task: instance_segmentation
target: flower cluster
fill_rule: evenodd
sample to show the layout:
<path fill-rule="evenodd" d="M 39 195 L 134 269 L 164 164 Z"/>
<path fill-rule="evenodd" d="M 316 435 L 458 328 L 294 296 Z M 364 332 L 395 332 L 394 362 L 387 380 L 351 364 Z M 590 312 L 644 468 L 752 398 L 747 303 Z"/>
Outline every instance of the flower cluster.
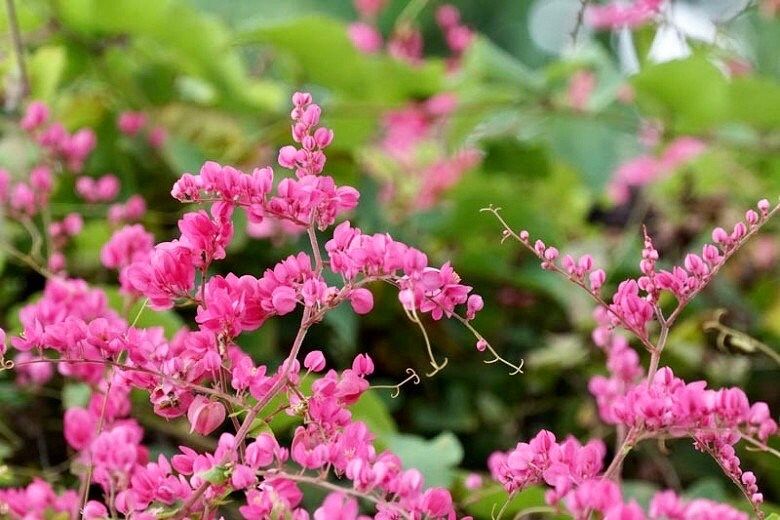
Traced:
<path fill-rule="evenodd" d="M 127 111 L 120 113 L 117 122 L 117 126 L 121 133 L 129 137 L 134 137 L 140 134 L 142 130 L 147 129 L 146 139 L 150 146 L 154 148 L 160 148 L 165 142 L 167 138 L 167 133 L 164 127 L 157 125 L 150 127 L 147 115 L 143 112 L 135 111 Z"/>
<path fill-rule="evenodd" d="M 118 178 L 112 174 L 108 174 L 96 179 L 86 176 L 79 177 L 76 182 L 75 189 L 76 193 L 87 202 L 93 203 L 100 202 L 108 202 L 114 199 L 118 195 L 120 188 L 120 182 Z"/>
<path fill-rule="evenodd" d="M 301 146 L 282 148 L 278 163 L 295 173 L 275 184 L 270 166 L 247 174 L 229 166 L 206 163 L 198 175 L 184 174 L 171 191 L 181 201 L 210 203 L 208 210 L 187 211 L 178 222 L 179 237 L 158 244 L 141 223 L 119 226 L 99 254 L 103 266 L 117 271 L 126 309 L 137 309 L 133 321 L 112 308 L 106 292 L 66 275 L 65 266 L 48 276 L 42 296 L 19 311 L 21 331 L 10 339 L 17 352 L 4 368 L 15 367 L 20 384 L 43 384 L 55 373 L 87 383 L 92 391 L 88 403 L 64 410 L 64 438 L 75 454 L 72 470 L 85 485 L 97 484 L 103 499 L 88 500 L 90 492 L 57 496 L 47 484 L 35 481 L 29 488 L 1 492 L 0 510 L 21 517 L 25 511 L 100 519 L 121 515 L 136 520 L 149 520 L 163 516 L 214 518 L 219 505 L 234 491 L 244 492 L 246 502 L 239 509 L 244 519 L 290 517 L 302 520 L 311 518 L 302 505 L 301 484 L 320 486 L 331 492 L 312 514 L 318 520 L 358 519 L 358 500 L 375 505 L 374 519 L 389 520 L 400 518 L 456 519 L 455 506 L 447 489 L 426 488 L 420 471 L 404 467 L 398 455 L 377 449 L 367 424 L 353 419 L 350 409 L 369 387 L 367 378 L 375 369 L 369 355 L 358 354 L 350 369 L 325 371 L 327 363 L 322 351 L 310 351 L 301 364 L 298 359 L 306 332 L 336 306 L 348 303 L 358 315 L 372 311 L 374 300 L 367 284 L 380 281 L 396 285 L 401 306 L 422 327 L 418 316 L 455 317 L 467 324 L 485 304 L 447 263 L 432 268 L 425 254 L 384 234 L 366 234 L 346 221 L 337 226 L 322 250 L 315 229 L 329 227 L 340 213 L 355 206 L 359 196 L 353 188 L 336 188 L 331 178 L 322 174 L 333 132 L 319 125 L 320 109 L 306 93 L 293 96 L 293 140 Z M 304 227 L 312 241 L 312 252 L 290 255 L 257 277 L 247 274 L 208 275 L 211 264 L 224 258 L 233 235 L 233 215 L 237 209 L 246 211 L 250 219 L 287 221 Z M 193 435 L 220 434 L 215 450 L 200 452 L 182 445 L 178 454 L 151 459 L 141 425 L 131 417 L 130 393 L 136 389 L 146 393 L 154 413 L 166 420 L 186 420 Z M 286 360 L 275 369 L 255 362 L 235 341 L 242 333 L 259 328 L 271 317 L 289 314 L 302 309 L 299 330 Z M 167 310 L 180 303 L 195 306 L 195 329 L 184 327 L 169 338 L 161 327 L 138 326 L 141 313 Z M 51 224 L 50 234 L 59 248 L 82 227 L 81 217 L 75 214 Z M 282 412 L 298 423 L 289 445 L 283 445 L 265 426 Z M 107 187 L 83 177 L 74 189 L 84 197 L 106 201 L 113 185 Z M 137 213 L 128 200 L 115 220 L 121 224 Z M 123 122 L 127 130 L 139 124 L 131 118 Z M 232 423 L 235 433 L 224 431 Z"/>
<path fill-rule="evenodd" d="M 15 220 L 23 224 L 32 243 L 30 261 L 37 262 L 51 273 L 64 273 L 66 261 L 64 250 L 70 239 L 81 232 L 83 220 L 79 213 L 69 213 L 60 221 L 52 220 L 51 196 L 60 184 L 71 182 L 63 172 L 81 173 L 87 160 L 96 145 L 95 133 L 90 129 L 82 129 L 70 135 L 60 122 L 50 122 L 49 108 L 41 102 L 37 101 L 29 104 L 19 126 L 36 147 L 35 162 L 30 169 L 26 180 L 12 181 L 21 177 L 18 173 L 0 169 L 0 206 Z M 73 190 L 78 197 L 91 204 L 107 202 L 115 199 L 121 190 L 120 180 L 114 174 L 107 174 L 97 178 L 82 174 L 73 180 Z M 146 207 L 144 199 L 139 195 L 133 195 L 125 203 L 119 202 L 108 208 L 107 219 L 114 224 L 136 221 L 143 217 Z M 36 227 L 37 219 L 43 224 L 42 229 Z"/>
<path fill-rule="evenodd" d="M 588 5 L 585 16 L 589 25 L 597 29 L 619 29 L 625 27 L 634 28 L 639 27 L 651 21 L 658 15 L 664 4 L 664 0 L 633 0 L 627 3 L 618 1 L 600 5 Z"/>
<path fill-rule="evenodd" d="M 172 195 L 180 201 L 196 202 L 210 198 L 224 202 L 226 208 L 241 207 L 245 209 L 250 223 L 261 223 L 267 217 L 272 217 L 304 227 L 314 224 L 321 230 L 331 225 L 339 215 L 356 207 L 360 196 L 356 189 L 348 186 L 337 186 L 333 178 L 322 174 L 326 159 L 323 151 L 332 141 L 333 133 L 329 128 L 318 127 L 321 111 L 319 105 L 313 103 L 309 94 L 297 93 L 294 97 L 292 136 L 301 146 L 300 150 L 291 145 L 280 149 L 278 160 L 282 167 L 294 170 L 297 178 L 285 178 L 280 181 L 273 195 L 273 170 L 269 167 L 256 169 L 248 175 L 232 167 L 209 162 L 202 167 L 199 175 L 186 174 L 173 186 Z"/>
<path fill-rule="evenodd" d="M 608 187 L 608 191 L 613 201 L 622 204 L 628 202 L 632 191 L 660 179 L 677 169 L 690 162 L 706 150 L 707 145 L 699 139 L 683 136 L 670 142 L 658 157 L 648 154 L 638 156 L 622 164 L 616 169 Z"/>
<path fill-rule="evenodd" d="M 402 108 L 388 111 L 382 116 L 382 132 L 375 148 L 365 155 L 363 160 L 369 172 L 382 183 L 381 200 L 403 215 L 412 210 L 428 210 L 437 204 L 446 192 L 458 183 L 466 173 L 478 165 L 481 160 L 481 155 L 478 150 L 468 147 L 452 152 L 447 150 L 444 141 L 449 120 L 458 105 L 458 98 L 452 93 L 441 93 L 422 102 L 411 103 Z"/>
<path fill-rule="evenodd" d="M 354 0 L 354 6 L 361 20 L 348 26 L 348 36 L 357 50 L 371 54 L 381 51 L 384 44 L 383 37 L 377 26 L 377 19 L 386 6 L 386 0 Z M 458 70 L 462 56 L 475 39 L 473 30 L 461 22 L 460 10 L 450 4 L 443 4 L 437 9 L 435 17 L 437 24 L 441 30 L 446 44 L 451 54 L 447 62 L 449 70 Z M 424 43 L 420 29 L 405 19 L 399 19 L 387 43 L 387 52 L 396 59 L 417 65 L 422 60 Z"/>
<path fill-rule="evenodd" d="M 97 145 L 95 133 L 90 128 L 82 129 L 70 134 L 60 122 L 49 122 L 50 116 L 48 107 L 41 102 L 35 101 L 28 106 L 25 114 L 20 123 L 20 127 L 32 136 L 46 153 L 53 159 L 61 161 L 72 171 L 77 173 L 81 171 L 86 160 Z"/>
<path fill-rule="evenodd" d="M 610 302 L 601 297 L 607 273 L 595 267 L 589 254 L 576 259 L 567 255 L 561 259 L 557 249 L 539 240 L 532 242 L 527 231 L 514 232 L 494 208 L 489 208 L 504 226 L 504 237 L 516 239 L 540 259 L 542 268 L 557 272 L 586 291 L 598 305 L 594 313 L 597 325 L 592 335 L 593 342 L 606 353 L 609 376 L 597 375 L 590 380 L 589 389 L 595 398 L 602 421 L 617 426 L 619 446 L 609 467 L 602 471 L 605 448 L 599 440 L 582 445 L 573 438 L 557 444 L 552 433 L 543 430 L 530 443 L 520 443 L 510 452 L 494 454 L 488 462 L 493 475 L 511 494 L 532 484 L 543 484 L 549 487 L 546 497 L 548 504 L 565 508 L 576 518 L 588 518 L 591 513 L 598 512 L 606 518 L 650 519 L 661 518 L 748 518 L 727 506 L 701 501 L 683 502 L 671 491 L 657 494 L 646 514 L 635 502 L 624 502 L 620 488 L 613 479 L 618 476 L 623 460 L 636 444 L 646 439 L 691 438 L 695 448 L 710 455 L 746 497 L 758 517 L 763 517 L 760 508 L 763 498 L 753 473 L 742 469 L 734 446 L 741 441 L 768 451 L 766 442 L 779 431 L 765 402 L 751 403 L 741 388 L 708 389 L 705 380 L 688 383 L 676 376 L 669 367 L 658 367 L 671 328 L 687 303 L 707 285 L 724 264 L 780 207 L 772 208 L 767 200 L 760 200 L 756 210 L 747 210 L 744 221 L 736 224 L 731 232 L 717 227 L 712 234 L 713 244 L 704 244 L 701 256 L 689 253 L 682 264 L 668 270 L 658 269 L 659 253 L 645 231 L 639 278 L 621 281 Z M 618 326 L 636 336 L 652 356 L 646 373 L 641 366 L 639 357 L 627 338 L 617 331 Z M 661 296 L 664 292 L 672 295 L 678 303 L 670 313 L 664 313 Z M 660 329 L 657 339 L 653 339 L 651 332 L 653 321 Z"/>

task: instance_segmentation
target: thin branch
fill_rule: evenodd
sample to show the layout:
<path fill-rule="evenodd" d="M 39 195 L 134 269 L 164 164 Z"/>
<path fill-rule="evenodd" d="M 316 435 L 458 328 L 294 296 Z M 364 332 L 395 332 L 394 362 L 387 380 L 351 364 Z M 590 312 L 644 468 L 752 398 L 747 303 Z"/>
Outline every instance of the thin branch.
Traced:
<path fill-rule="evenodd" d="M 603 299 L 588 288 L 581 280 L 575 279 L 555 264 L 550 261 L 550 270 L 554 271 L 581 288 L 597 303 L 603 307 L 618 319 L 624 328 L 634 334 L 641 342 L 649 352 L 655 351 L 656 347 L 649 340 L 617 314 L 611 312 L 610 307 Z M 501 208 L 491 207 L 483 208 L 479 211 L 492 213 L 502 225 L 504 229 L 504 236 L 512 238 L 531 251 L 535 256 L 539 257 L 533 247 L 521 238 L 508 224 L 499 213 Z"/>
<path fill-rule="evenodd" d="M 24 98 L 30 93 L 30 85 L 25 63 L 23 42 L 19 26 L 15 7 L 14 0 L 6 0 L 6 8 L 11 38 L 20 78 L 21 88 L 21 97 Z"/>

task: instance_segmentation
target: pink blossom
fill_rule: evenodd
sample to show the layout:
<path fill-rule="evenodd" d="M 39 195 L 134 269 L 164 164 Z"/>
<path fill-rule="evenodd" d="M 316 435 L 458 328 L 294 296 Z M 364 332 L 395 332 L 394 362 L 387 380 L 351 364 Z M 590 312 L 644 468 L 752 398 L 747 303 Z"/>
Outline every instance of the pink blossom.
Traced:
<path fill-rule="evenodd" d="M 107 174 L 96 180 L 90 177 L 83 176 L 78 178 L 76 185 L 76 192 L 85 200 L 89 202 L 105 202 L 113 200 L 119 192 L 120 188 L 120 181 L 114 174 Z"/>
<path fill-rule="evenodd" d="M 383 43 L 382 37 L 378 30 L 374 26 L 364 22 L 356 22 L 349 25 L 348 30 L 348 35 L 355 48 L 364 53 L 372 54 L 381 50 Z"/>
<path fill-rule="evenodd" d="M 168 136 L 167 130 L 161 126 L 154 126 L 149 132 L 147 139 L 149 144 L 152 148 L 159 149 L 164 145 L 167 140 Z"/>
<path fill-rule="evenodd" d="M 134 136 L 147 124 L 147 116 L 142 112 L 127 111 L 121 113 L 117 121 L 117 126 L 122 133 L 129 136 Z"/>
<path fill-rule="evenodd" d="M 361 16 L 368 17 L 375 17 L 385 6 L 388 0 L 354 0 L 354 4 L 355 8 Z"/>
<path fill-rule="evenodd" d="M 630 28 L 635 28 L 645 24 L 651 20 L 661 9 L 664 0 L 634 0 L 630 3 L 626 4 L 620 2 L 616 2 L 600 5 L 589 5 L 586 11 L 586 20 L 588 24 L 597 29 L 616 29 L 626 26 Z"/>
<path fill-rule="evenodd" d="M 130 287 L 149 298 L 151 307 L 159 310 L 171 308 L 175 299 L 187 297 L 194 285 L 195 267 L 191 249 L 175 241 L 157 244 L 147 260 L 135 262 L 128 267 L 126 274 Z"/>
<path fill-rule="evenodd" d="M 315 350 L 308 353 L 305 358 L 303 363 L 304 367 L 313 372 L 320 372 L 324 369 L 326 365 L 326 361 L 323 353 L 319 350 Z"/>
<path fill-rule="evenodd" d="M 199 395 L 190 403 L 187 415 L 191 426 L 190 431 L 194 431 L 203 435 L 208 435 L 221 425 L 224 422 L 226 414 L 224 405 L 220 402 L 211 400 Z"/>
<path fill-rule="evenodd" d="M 372 310 L 374 303 L 372 292 L 364 288 L 359 288 L 351 291 L 348 298 L 353 309 L 357 314 L 367 314 Z"/>
<path fill-rule="evenodd" d="M 576 111 L 585 111 L 596 85 L 596 77 L 593 72 L 586 70 L 579 70 L 571 77 L 568 88 L 567 95 L 569 105 Z"/>
<path fill-rule="evenodd" d="M 37 130 L 49 120 L 49 110 L 46 104 L 40 101 L 33 101 L 28 105 L 24 115 L 20 123 L 20 127 L 27 132 L 31 132 Z"/>
<path fill-rule="evenodd" d="M 96 434 L 97 418 L 93 416 L 86 410 L 82 408 L 75 407 L 67 409 L 64 416 L 64 435 L 69 445 L 75 450 L 80 451 L 88 447 L 90 443 Z"/>

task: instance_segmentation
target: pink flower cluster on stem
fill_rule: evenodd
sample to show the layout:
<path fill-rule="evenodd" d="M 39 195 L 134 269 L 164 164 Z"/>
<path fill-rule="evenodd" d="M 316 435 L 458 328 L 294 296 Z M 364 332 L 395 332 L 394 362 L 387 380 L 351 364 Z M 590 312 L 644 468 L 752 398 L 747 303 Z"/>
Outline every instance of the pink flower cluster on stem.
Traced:
<path fill-rule="evenodd" d="M 606 353 L 609 376 L 594 376 L 588 383 L 603 421 L 617 427 L 619 445 L 609 467 L 602 469 L 605 447 L 599 440 L 583 445 L 572 438 L 558 444 L 553 434 L 543 430 L 530 443 L 520 443 L 512 451 L 494 453 L 489 462 L 491 473 L 511 494 L 530 485 L 541 484 L 550 487 L 545 497 L 549 505 L 566 508 L 575 518 L 588 518 L 591 513 L 598 512 L 605 518 L 650 519 L 672 518 L 687 519 L 746 519 L 747 515 L 724 505 L 701 501 L 684 502 L 671 491 L 656 494 L 647 513 L 634 501 L 625 502 L 617 481 L 625 458 L 637 443 L 650 439 L 691 438 L 695 449 L 709 454 L 750 503 L 756 516 L 762 518 L 763 495 L 752 472 L 743 470 L 734 445 L 742 441 L 768 452 L 767 440 L 778 433 L 778 426 L 765 402 L 751 403 L 741 388 L 708 389 L 705 381 L 686 382 L 675 375 L 669 367 L 658 367 L 669 336 L 669 331 L 691 299 L 704 289 L 732 255 L 780 209 L 780 204 L 772 208 L 768 200 L 760 200 L 730 232 L 718 227 L 712 233 L 713 243 L 703 245 L 701 255 L 689 253 L 682 264 L 668 270 L 658 269 L 659 253 L 645 231 L 639 278 L 620 281 L 610 303 L 601 296 L 607 273 L 594 267 L 593 259 L 588 255 L 575 259 L 567 255 L 561 259 L 557 249 L 539 240 L 532 242 L 527 231 L 514 232 L 494 208 L 488 208 L 504 226 L 503 237 L 517 240 L 538 257 L 543 269 L 557 272 L 587 292 L 598 305 L 594 314 L 597 325 L 592 335 L 595 344 Z M 650 363 L 646 372 L 641 366 L 639 356 L 617 327 L 632 333 L 650 353 Z M 671 294 L 678 304 L 666 315 L 661 306 L 661 293 Z M 658 335 L 655 340 L 651 332 L 654 322 L 658 323 Z"/>
<path fill-rule="evenodd" d="M 367 354 L 358 355 L 349 369 L 325 371 L 328 362 L 323 351 L 310 351 L 301 365 L 298 359 L 308 330 L 334 308 L 347 302 L 358 315 L 371 312 L 375 300 L 367 284 L 381 281 L 396 286 L 401 307 L 423 331 L 422 314 L 436 320 L 451 316 L 465 325 L 499 361 L 503 361 L 470 324 L 485 304 L 447 263 L 433 268 L 424 253 L 385 234 L 367 234 L 345 221 L 334 228 L 332 237 L 321 249 L 315 229 L 329 227 L 340 214 L 357 205 L 357 190 L 338 186 L 323 172 L 333 131 L 319 125 L 321 110 L 306 93 L 293 96 L 293 146 L 281 149 L 278 163 L 295 174 L 275 184 L 270 166 L 247 174 L 231 167 L 206 162 L 198 175 L 184 174 L 171 191 L 181 201 L 210 203 L 210 208 L 186 212 L 178 222 L 179 237 L 159 244 L 141 224 L 119 226 L 100 252 L 102 265 L 117 272 L 126 307 L 136 313 L 131 321 L 111 308 L 106 292 L 62 272 L 49 276 L 41 298 L 20 310 L 21 332 L 10 339 L 17 352 L 12 360 L 5 361 L 5 334 L 0 331 L 3 368 L 15 368 L 20 384 L 44 385 L 57 369 L 61 375 L 84 382 L 92 390 L 88 404 L 64 411 L 64 437 L 74 454 L 74 470 L 81 483 L 79 491 L 57 495 L 48 484 L 35 482 L 25 489 L 0 491 L 0 510 L 45 515 L 55 511 L 97 519 L 120 516 L 135 520 L 151 520 L 159 516 L 217 518 L 220 503 L 233 491 L 243 492 L 246 501 L 238 510 L 246 519 L 263 519 L 278 515 L 302 520 L 312 518 L 302 506 L 302 485 L 320 487 L 329 493 L 312 515 L 316 520 L 365 519 L 456 519 L 455 505 L 447 489 L 425 486 L 422 473 L 404 466 L 397 454 L 378 450 L 366 424 L 353 418 L 350 409 L 367 389 L 374 364 Z M 211 264 L 225 258 L 233 235 L 233 215 L 244 210 L 252 221 L 287 221 L 306 228 L 312 247 L 311 255 L 301 252 L 283 259 L 260 275 L 209 274 Z M 144 391 L 155 414 L 167 420 L 187 420 L 191 435 L 220 434 L 215 450 L 202 452 L 183 445 L 175 456 L 150 458 L 142 427 L 131 416 L 130 393 L 135 390 Z M 275 368 L 257 364 L 236 342 L 241 333 L 259 328 L 270 318 L 301 310 L 300 326 L 285 361 Z M 170 309 L 179 304 L 195 306 L 195 329 L 185 327 L 169 338 L 161 327 L 139 325 L 143 313 Z M 299 424 L 288 447 L 263 428 L 279 413 L 289 414 Z M 61 244 L 82 226 L 78 215 L 51 224 L 51 235 Z M 75 188 L 87 197 L 108 198 L 99 185 L 85 180 Z M 359 516 L 358 501 L 374 506 L 373 517 Z M 127 223 L 130 200 L 115 220 Z M 445 366 L 435 361 L 426 335 L 426 345 L 436 372 Z M 100 501 L 91 495 L 92 483 L 103 492 Z M 305 378 L 315 378 L 309 392 L 301 385 Z"/>

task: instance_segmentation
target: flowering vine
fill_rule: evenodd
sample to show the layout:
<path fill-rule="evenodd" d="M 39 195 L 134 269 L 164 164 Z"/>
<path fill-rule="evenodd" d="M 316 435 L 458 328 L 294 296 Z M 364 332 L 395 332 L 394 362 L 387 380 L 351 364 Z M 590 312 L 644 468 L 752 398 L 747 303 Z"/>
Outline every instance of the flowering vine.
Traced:
<path fill-rule="evenodd" d="M 321 487 L 330 494 L 312 514 L 315 519 L 358 518 L 358 502 L 373 507 L 375 518 L 456 518 L 455 506 L 447 489 L 426 487 L 421 472 L 404 466 L 394 453 L 377 449 L 367 424 L 353 419 L 350 408 L 368 388 L 374 365 L 368 354 L 357 355 L 351 367 L 340 372 L 330 368 L 322 351 L 312 351 L 298 360 L 308 331 L 332 309 L 346 303 L 358 314 L 370 313 L 374 304 L 370 284 L 381 281 L 397 287 L 399 304 L 423 333 L 434 376 L 447 363 L 436 358 L 421 317 L 457 319 L 473 332 L 480 351 L 489 349 L 494 357 L 486 362 L 504 361 L 515 373 L 522 367 L 503 360 L 469 323 L 485 304 L 447 263 L 435 268 L 424 253 L 385 234 L 366 234 L 346 220 L 337 225 L 323 247 L 317 235 L 358 204 L 359 192 L 325 174 L 326 150 L 335 135 L 320 123 L 321 109 L 306 92 L 293 95 L 292 134 L 295 145 L 281 148 L 277 163 L 294 174 L 275 182 L 272 167 L 260 168 L 249 174 L 208 161 L 197 174 L 183 174 L 170 193 L 181 202 L 208 205 L 184 214 L 178 223 L 179 237 L 158 244 L 141 223 L 119 226 L 100 252 L 104 267 L 115 270 L 127 303 L 142 302 L 134 320 L 113 310 L 104 290 L 68 276 L 64 264 L 36 267 L 48 278 L 41 298 L 20 310 L 21 332 L 9 338 L 15 354 L 3 362 L 4 368 L 16 370 L 20 384 L 41 385 L 57 371 L 90 386 L 91 395 L 87 406 L 67 408 L 63 418 L 65 441 L 75 453 L 73 470 L 82 482 L 79 489 L 58 494 L 41 479 L 24 489 L 0 490 L 0 509 L 13 517 L 54 512 L 85 518 L 217 518 L 220 505 L 243 493 L 242 516 L 248 519 L 277 517 L 310 518 L 301 505 L 302 485 Z M 227 257 L 235 211 L 243 211 L 251 222 L 287 221 L 306 230 L 312 251 L 291 255 L 259 275 L 209 274 L 213 264 Z M 203 435 L 221 431 L 215 451 L 201 452 L 184 445 L 176 456 L 151 458 L 144 444 L 144 429 L 131 415 L 130 394 L 135 388 L 146 392 L 155 414 L 167 420 L 187 417 L 191 432 Z M 284 362 L 276 368 L 257 364 L 236 342 L 242 333 L 260 328 L 268 319 L 300 311 L 300 325 Z M 162 328 L 137 326 L 142 313 L 162 311 L 179 305 L 196 307 L 195 325 L 167 338 Z M 74 182 L 74 190 L 87 200 L 111 200 L 118 190 L 115 176 L 95 180 L 83 177 Z M 268 426 L 273 417 L 284 412 L 299 421 L 289 445 L 282 445 Z M 75 213 L 45 230 L 57 245 L 80 230 L 81 217 Z M 22 126 L 31 131 L 42 125 L 44 106 L 32 104 Z M 124 133 L 132 134 L 142 125 L 125 113 L 119 120 Z M 44 198 L 31 203 L 31 214 L 47 205 Z M 2 356 L 10 355 L 2 332 Z M 313 380 L 307 392 L 301 384 L 306 379 Z M 38 259 L 19 253 L 34 266 Z M 129 202 L 118 213 L 132 213 Z"/>
<path fill-rule="evenodd" d="M 487 208 L 503 225 L 503 239 L 514 239 L 538 257 L 543 269 L 556 272 L 584 290 L 595 301 L 593 341 L 606 355 L 608 376 L 593 376 L 588 388 L 596 400 L 601 420 L 616 427 L 618 443 L 612 461 L 605 467 L 606 446 L 598 439 L 583 444 L 571 437 L 559 443 L 553 433 L 543 430 L 528 443 L 522 442 L 509 452 L 494 452 L 488 463 L 493 476 L 511 495 L 533 484 L 547 485 L 546 502 L 556 510 L 564 510 L 580 520 L 599 512 L 604 518 L 641 519 L 647 518 L 712 519 L 728 518 L 747 519 L 748 515 L 726 505 L 699 500 L 685 502 L 672 491 L 658 492 L 646 513 L 635 501 L 626 501 L 618 483 L 623 462 L 638 443 L 653 439 L 690 438 L 695 449 L 710 455 L 750 504 L 756 517 L 764 518 L 761 506 L 763 499 L 753 472 L 743 470 L 734 446 L 741 441 L 766 452 L 776 454 L 766 443 L 769 437 L 778 434 L 778 425 L 764 402 L 751 403 L 741 388 L 708 389 L 705 381 L 686 382 L 660 363 L 671 329 L 689 302 L 708 285 L 730 257 L 740 249 L 780 208 L 764 198 L 728 231 L 719 227 L 712 231 L 712 243 L 704 244 L 700 254 L 688 253 L 681 264 L 668 269 L 658 269 L 659 254 L 645 230 L 639 276 L 620 282 L 610 301 L 603 293 L 607 276 L 604 270 L 596 267 L 590 255 L 561 257 L 557 248 L 531 238 L 526 230 L 515 232 L 501 216 L 498 208 Z M 643 369 L 639 356 L 629 343 L 633 335 L 651 356 L 647 369 Z M 670 295 L 676 303 L 671 309 L 666 308 L 664 294 Z"/>

